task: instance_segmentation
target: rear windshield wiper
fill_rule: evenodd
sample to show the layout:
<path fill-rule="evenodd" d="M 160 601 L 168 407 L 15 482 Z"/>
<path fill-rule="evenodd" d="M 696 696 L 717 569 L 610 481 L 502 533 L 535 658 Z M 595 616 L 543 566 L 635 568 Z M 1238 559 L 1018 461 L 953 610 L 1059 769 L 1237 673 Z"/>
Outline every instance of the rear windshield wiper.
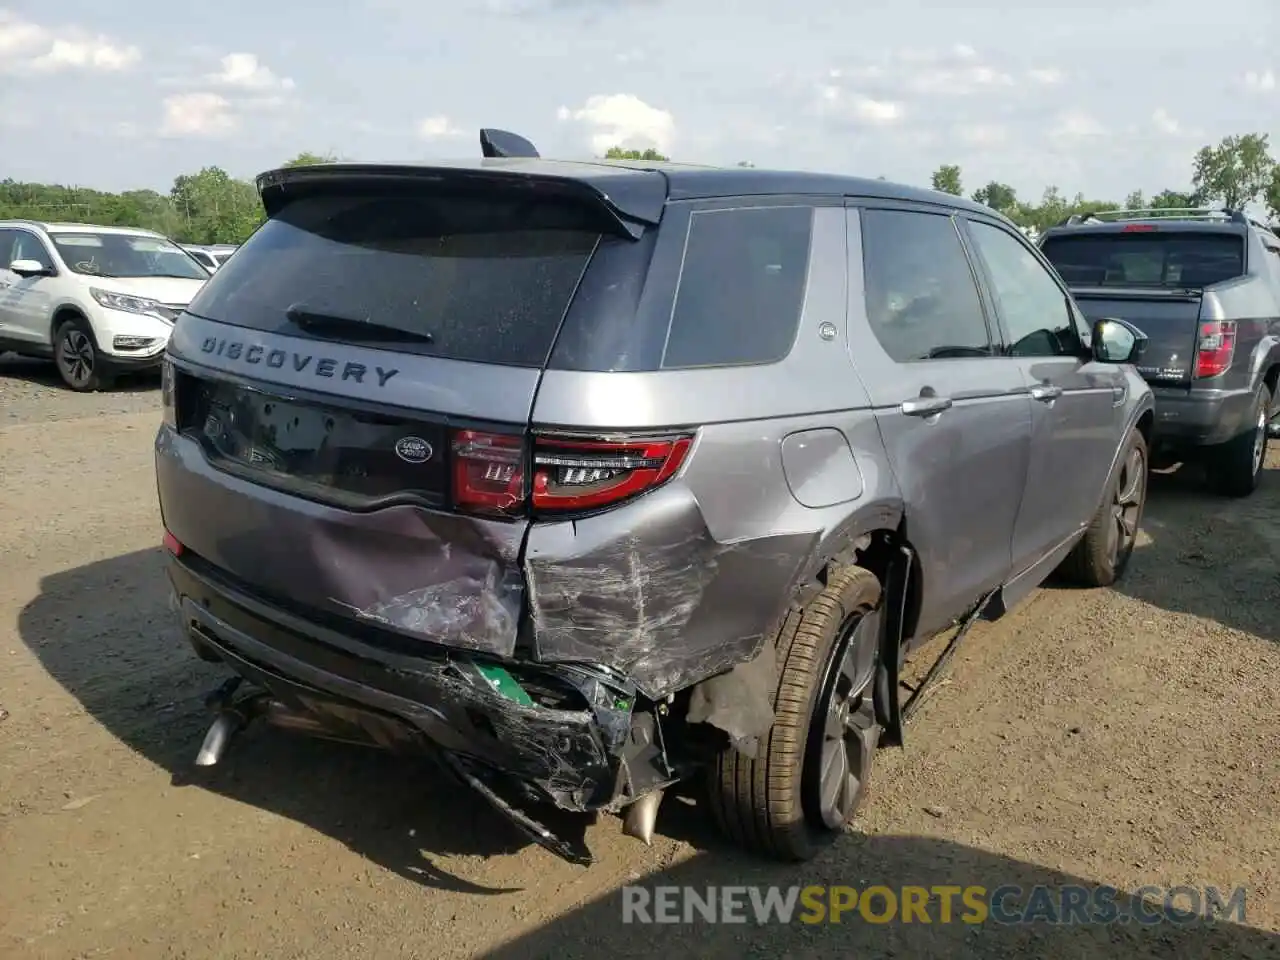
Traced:
<path fill-rule="evenodd" d="M 384 324 L 317 311 L 300 304 L 294 304 L 287 309 L 286 316 L 297 326 L 307 332 L 351 337 L 358 339 L 403 342 L 434 343 L 434 338 L 429 332 L 418 332 Z"/>

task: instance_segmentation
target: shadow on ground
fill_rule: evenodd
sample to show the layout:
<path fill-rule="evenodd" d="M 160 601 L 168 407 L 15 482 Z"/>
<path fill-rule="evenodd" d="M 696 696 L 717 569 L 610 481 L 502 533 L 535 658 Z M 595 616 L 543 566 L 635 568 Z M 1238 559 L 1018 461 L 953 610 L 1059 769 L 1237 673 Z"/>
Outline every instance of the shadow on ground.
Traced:
<path fill-rule="evenodd" d="M 19 615 L 19 633 L 50 675 L 82 704 L 88 713 L 123 743 L 170 773 L 176 786 L 202 788 L 304 824 L 339 841 L 387 869 L 427 885 L 476 893 L 501 893 L 439 873 L 423 853 L 485 856 L 515 851 L 527 845 L 523 836 L 435 765 L 256 726 L 239 738 L 216 768 L 196 768 L 193 761 L 210 720 L 202 698 L 230 674 L 217 666 L 198 661 L 177 629 L 163 569 L 163 552 L 158 548 L 98 562 L 44 578 L 40 593 Z"/>
<path fill-rule="evenodd" d="M 1152 473 L 1143 528 L 1150 541 L 1137 547 L 1126 574 L 1114 587 L 1117 591 L 1168 611 L 1193 615 L 1276 642 L 1280 642 L 1280 490 L 1280 468 L 1265 469 L 1257 490 L 1248 498 L 1229 499 L 1207 490 L 1201 467 L 1185 465 L 1170 472 Z"/>
<path fill-rule="evenodd" d="M 1138 958 L 1280 958 L 1280 937 L 1233 922 L 1239 915 L 1228 911 L 1217 922 L 1168 920 L 1151 925 L 1135 922 L 1056 924 L 1042 921 L 1032 924 L 1000 923 L 990 917 L 980 924 L 962 922 L 965 906 L 957 895 L 951 922 L 942 923 L 941 896 L 927 904 L 931 923 L 915 922 L 867 922 L 855 909 L 843 915 L 840 924 L 800 922 L 801 915 L 816 916 L 798 902 L 792 923 L 709 923 L 692 913 L 690 923 L 624 923 L 624 891 L 610 891 L 607 895 L 483 955 L 487 960 L 530 960 L 579 957 L 824 958 L 978 958 L 1007 957 L 1085 960 L 1134 960 Z M 1008 885 L 1022 890 L 999 900 L 1001 919 L 1027 914 L 1018 907 L 1047 901 L 1031 894 L 1036 886 L 1049 887 L 1048 903 L 1057 909 L 1039 916 L 1061 915 L 1064 886 L 1086 887 L 1092 897 L 1097 882 L 931 837 L 849 836 L 815 863 L 787 868 L 752 861 L 731 850 L 715 849 L 636 882 L 650 892 L 649 907 L 653 909 L 655 887 L 690 887 L 706 900 L 709 887 L 750 886 L 787 888 L 814 885 L 847 886 L 862 890 L 879 884 L 900 891 L 905 886 L 985 887 L 988 894 Z M 1182 892 L 1168 905 L 1181 911 L 1209 898 Z M 1116 915 L 1135 914 L 1133 897 L 1117 895 Z M 1159 896 L 1146 902 L 1145 912 L 1165 915 L 1165 899 Z M 872 918 L 885 916 L 887 902 L 882 896 L 870 900 Z M 1101 900 L 1088 906 L 1094 920 L 1104 916 Z M 1222 901 L 1230 905 L 1232 889 L 1219 887 Z M 753 914 L 747 893 L 740 916 Z M 1246 890 L 1243 915 L 1247 923 L 1249 904 Z M 683 922 L 680 906 L 673 907 L 674 917 Z"/>
<path fill-rule="evenodd" d="M 25 357 L 16 354 L 0 352 L 0 376 L 16 380 L 23 380 L 33 385 L 57 389 L 67 389 L 61 379 L 53 360 Z M 155 371 L 120 375 L 106 392 L 149 392 L 159 387 L 160 375 Z"/>

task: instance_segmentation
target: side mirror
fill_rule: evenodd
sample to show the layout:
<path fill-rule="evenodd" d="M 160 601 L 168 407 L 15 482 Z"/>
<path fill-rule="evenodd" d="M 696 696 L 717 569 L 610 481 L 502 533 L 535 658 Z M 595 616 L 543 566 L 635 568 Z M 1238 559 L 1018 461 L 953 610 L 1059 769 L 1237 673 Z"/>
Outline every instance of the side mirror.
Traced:
<path fill-rule="evenodd" d="M 1136 363 L 1144 349 L 1148 338 L 1140 329 L 1125 320 L 1117 318 L 1101 318 L 1094 322 L 1092 330 L 1092 346 L 1093 358 L 1098 362 L 1115 364 Z"/>
<path fill-rule="evenodd" d="M 20 276 L 26 278 L 36 276 L 52 275 L 52 272 L 39 262 L 34 260 L 26 259 L 20 259 L 14 261 L 9 265 L 9 269 Z"/>

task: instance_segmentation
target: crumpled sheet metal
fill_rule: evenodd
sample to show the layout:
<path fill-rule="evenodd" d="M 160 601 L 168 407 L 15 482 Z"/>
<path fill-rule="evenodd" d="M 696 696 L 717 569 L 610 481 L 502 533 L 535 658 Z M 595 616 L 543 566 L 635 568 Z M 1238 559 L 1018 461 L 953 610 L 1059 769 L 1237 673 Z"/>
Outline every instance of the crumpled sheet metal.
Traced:
<path fill-rule="evenodd" d="M 623 528 L 609 515 L 532 529 L 524 557 L 538 660 L 549 663 L 573 661 L 602 664 L 627 676 L 643 694 L 655 700 L 730 669 L 754 656 L 793 579 L 815 546 L 817 536 L 806 534 L 772 536 L 730 543 L 717 542 L 708 530 L 691 492 L 672 486 L 646 497 L 643 521 L 630 516 Z"/>

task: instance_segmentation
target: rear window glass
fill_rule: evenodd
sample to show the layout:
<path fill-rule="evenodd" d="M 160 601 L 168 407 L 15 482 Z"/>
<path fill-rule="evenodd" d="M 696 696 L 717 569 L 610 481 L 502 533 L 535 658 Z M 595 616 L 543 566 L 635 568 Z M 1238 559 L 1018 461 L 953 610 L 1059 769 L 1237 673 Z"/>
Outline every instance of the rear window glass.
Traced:
<path fill-rule="evenodd" d="M 429 195 L 416 193 L 355 195 L 344 193 L 300 198 L 269 220 L 216 272 L 189 307 L 189 312 L 209 319 L 270 332 L 308 336 L 287 317 L 291 309 L 404 330 L 409 336 L 394 348 L 449 359 L 533 367 L 544 365 L 566 309 L 599 238 L 572 206 L 529 199 Z M 368 339 L 386 347 L 389 335 L 381 333 Z M 344 330 L 341 339 L 358 344 L 361 338 Z"/>
<path fill-rule="evenodd" d="M 745 208 L 695 212 L 691 217 L 683 262 L 662 364 L 665 369 L 779 362 L 789 353 L 798 327 L 806 283 L 813 213 L 809 206 Z"/>
<path fill-rule="evenodd" d="M 1242 236 L 1220 232 L 1179 232 L 1164 233 L 1102 233 L 1052 237 L 1042 244 L 1042 250 L 1067 284 L 1094 285 L 1206 286 L 1240 276 L 1244 273 L 1244 248 Z"/>

